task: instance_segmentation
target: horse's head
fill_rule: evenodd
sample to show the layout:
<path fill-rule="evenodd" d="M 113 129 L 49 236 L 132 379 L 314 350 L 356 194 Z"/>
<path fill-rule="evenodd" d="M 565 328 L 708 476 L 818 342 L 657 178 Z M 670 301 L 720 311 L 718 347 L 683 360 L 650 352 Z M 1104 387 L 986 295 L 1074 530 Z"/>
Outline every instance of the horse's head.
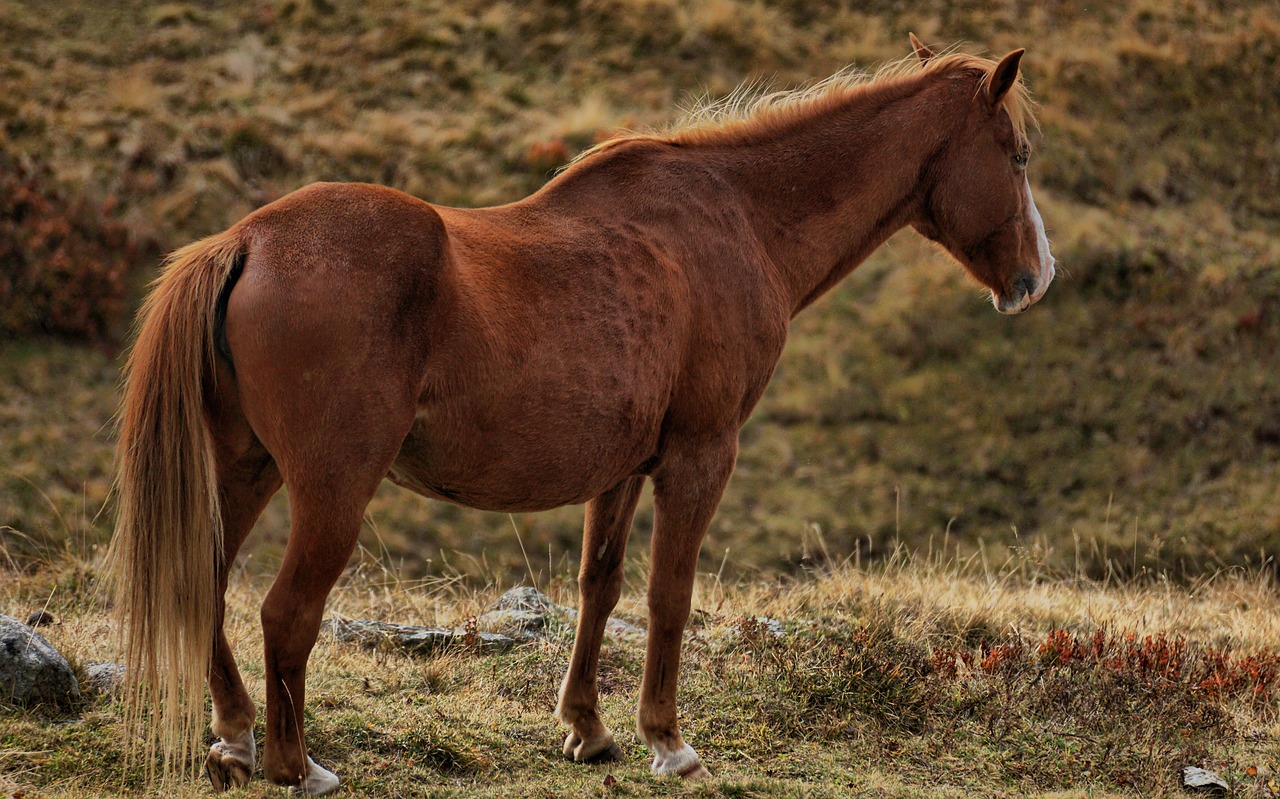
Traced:
<path fill-rule="evenodd" d="M 917 231 L 946 248 L 972 276 L 990 290 L 995 307 L 1003 314 L 1019 313 L 1041 298 L 1055 275 L 1055 265 L 1041 216 L 1035 206 L 1026 173 L 1031 151 L 1025 129 L 1030 117 L 1029 102 L 1017 76 L 1023 49 L 1009 53 L 995 66 L 981 71 L 969 69 L 955 75 L 959 87 L 968 79 L 974 90 L 964 92 L 959 107 L 944 109 L 955 129 L 929 170 L 930 189 L 919 218 L 913 224 Z M 935 54 L 911 36 L 912 42 L 920 61 L 928 62 Z"/>

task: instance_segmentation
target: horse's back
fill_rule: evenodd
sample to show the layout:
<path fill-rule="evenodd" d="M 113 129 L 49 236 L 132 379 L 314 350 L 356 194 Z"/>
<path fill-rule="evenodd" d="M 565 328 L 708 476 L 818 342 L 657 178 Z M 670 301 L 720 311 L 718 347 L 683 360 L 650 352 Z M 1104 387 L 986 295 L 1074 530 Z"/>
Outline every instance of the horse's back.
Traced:
<path fill-rule="evenodd" d="M 250 255 L 270 253 L 272 270 L 330 268 L 385 272 L 389 266 L 438 261 L 444 254 L 447 237 L 443 220 L 430 204 L 397 190 L 378 185 L 354 183 L 315 183 L 289 194 L 253 212 L 239 224 L 248 238 Z"/>

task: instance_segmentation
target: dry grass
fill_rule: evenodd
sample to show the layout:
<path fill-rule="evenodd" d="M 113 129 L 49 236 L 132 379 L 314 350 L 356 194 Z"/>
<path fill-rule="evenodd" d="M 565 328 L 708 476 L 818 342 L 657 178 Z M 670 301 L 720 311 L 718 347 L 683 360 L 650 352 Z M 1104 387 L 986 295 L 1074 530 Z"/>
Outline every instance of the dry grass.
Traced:
<path fill-rule="evenodd" d="M 652 777 L 631 726 L 644 644 L 626 639 L 606 642 L 601 681 L 604 712 L 629 756 L 611 767 L 579 767 L 559 760 L 560 730 L 550 715 L 572 641 L 559 637 L 503 655 L 477 656 L 458 649 L 427 660 L 360 650 L 322 637 L 309 667 L 308 721 L 314 755 L 343 776 L 350 791 L 367 796 L 521 796 L 689 794 L 700 796 L 809 797 L 851 793 L 911 798 L 955 796 L 1172 796 L 1183 764 L 1211 767 L 1231 780 L 1238 796 L 1271 796 L 1268 781 L 1279 767 L 1275 662 L 1280 652 L 1280 593 L 1268 577 L 1240 572 L 1222 573 L 1185 589 L 1156 580 L 1107 585 L 1049 577 L 1021 562 L 986 571 L 978 564 L 900 557 L 868 570 L 844 566 L 787 581 L 724 583 L 714 574 L 700 575 L 685 650 L 682 698 L 686 730 L 717 776 L 710 785 L 687 789 Z M 0 712 L 4 788 L 31 796 L 204 795 L 204 786 L 148 787 L 141 766 L 122 768 L 120 704 L 96 698 L 69 719 L 48 719 L 35 709 Z M 498 588 L 472 589 L 459 580 L 411 583 L 372 559 L 351 572 L 331 598 L 330 612 L 344 616 L 461 627 L 496 597 Z M 95 565 L 69 558 L 0 588 L 0 608 L 15 614 L 46 605 L 60 622 L 43 633 L 78 666 L 111 656 L 108 624 L 95 592 Z M 243 575 L 232 584 L 229 626 L 251 694 L 260 702 L 263 690 L 257 609 L 266 583 Z M 1216 653 L 1229 653 L 1230 690 L 1215 690 L 1203 678 Z M 1059 656 L 1073 637 L 1088 644 L 1097 634 L 1109 641 L 1104 655 Z M 632 589 L 625 593 L 618 614 L 644 624 L 644 595 Z M 1269 678 L 1242 667 L 1246 655 L 1274 664 Z M 550 588 L 559 600 L 573 603 L 572 582 L 557 579 Z M 782 620 L 788 634 L 777 639 L 756 618 Z M 275 795 L 259 780 L 243 796 Z M 607 772 L 618 781 L 611 789 L 601 785 Z"/>

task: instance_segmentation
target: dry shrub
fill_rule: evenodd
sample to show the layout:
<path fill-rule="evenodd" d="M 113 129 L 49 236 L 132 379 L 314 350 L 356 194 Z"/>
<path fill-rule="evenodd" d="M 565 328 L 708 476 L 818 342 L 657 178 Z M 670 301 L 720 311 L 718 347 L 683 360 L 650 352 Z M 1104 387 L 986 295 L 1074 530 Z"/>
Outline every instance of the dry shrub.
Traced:
<path fill-rule="evenodd" d="M 103 339 L 116 331 L 125 309 L 125 276 L 139 261 L 139 248 L 125 226 L 109 217 L 113 202 L 96 205 L 83 197 L 68 195 L 55 186 L 48 169 L 3 152 L 0 156 L 0 338 L 36 333 L 56 334 L 86 340 Z"/>
<path fill-rule="evenodd" d="M 1080 635 L 1055 628 L 1040 640 L 1008 635 L 967 648 L 932 647 L 902 631 L 903 618 L 882 608 L 869 607 L 867 621 L 857 628 L 821 623 L 779 636 L 750 616 L 735 621 L 730 642 L 690 675 L 690 695 L 723 689 L 736 715 L 706 700 L 694 713 L 719 735 L 722 748 L 753 739 L 755 723 L 784 740 L 835 739 L 876 748 L 884 756 L 937 764 L 938 774 L 952 781 L 968 770 L 984 784 L 1027 789 L 1082 784 L 1156 794 L 1176 780 L 1176 766 L 1220 758 L 1222 741 L 1235 740 L 1249 723 L 1273 718 L 1280 658 L 1273 650 L 1227 652 L 1169 634 L 1139 635 L 1105 629 Z"/>
<path fill-rule="evenodd" d="M 735 622 L 736 642 L 710 665 L 717 682 L 728 685 L 752 707 L 747 717 L 766 720 L 768 728 L 782 735 L 844 738 L 863 728 L 877 730 L 880 735 L 916 734 L 926 726 L 938 697 L 937 684 L 927 678 L 932 669 L 924 647 L 900 637 L 884 622 L 853 629 L 836 628 L 777 636 L 758 620 L 748 617 Z"/>
<path fill-rule="evenodd" d="M 1001 768 L 1007 779 L 1045 786 L 1099 781 L 1112 788 L 1136 789 L 1149 796 L 1164 791 L 1176 777 L 1178 765 L 1221 758 L 1220 744 L 1241 734 L 1239 724 L 1272 718 L 1279 656 L 1271 649 L 1242 654 L 1220 651 L 1180 637 L 1161 633 L 1142 636 L 1102 629 L 1083 635 L 1056 628 L 1038 643 L 1015 637 L 970 649 L 934 648 L 931 675 L 943 699 L 931 719 L 931 736 L 920 745 L 930 756 L 953 755 L 975 759 L 995 743 L 1021 750 L 1017 758 L 1003 758 Z"/>
<path fill-rule="evenodd" d="M 224 139 L 224 149 L 239 175 L 247 180 L 257 180 L 278 175 L 288 168 L 288 160 L 285 154 L 274 142 L 269 133 L 259 126 L 247 121 L 241 121 L 234 125 Z"/>
<path fill-rule="evenodd" d="M 568 162 L 570 155 L 569 145 L 561 138 L 557 137 L 546 141 L 535 142 L 527 148 L 524 159 L 530 168 L 537 172 L 548 172 L 557 168 Z"/>
<path fill-rule="evenodd" d="M 1162 634 L 1139 636 L 1131 632 L 1113 633 L 1101 628 L 1086 636 L 1055 628 L 1038 646 L 1030 647 L 1020 640 L 981 644 L 977 653 L 949 648 L 936 648 L 931 655 L 934 672 L 951 680 L 964 672 L 1011 675 L 1024 671 L 1105 672 L 1127 682 L 1143 693 L 1178 692 L 1200 696 L 1214 701 L 1245 700 L 1262 708 L 1274 698 L 1280 682 L 1280 653 L 1268 649 L 1244 654 L 1195 645 L 1181 637 Z"/>

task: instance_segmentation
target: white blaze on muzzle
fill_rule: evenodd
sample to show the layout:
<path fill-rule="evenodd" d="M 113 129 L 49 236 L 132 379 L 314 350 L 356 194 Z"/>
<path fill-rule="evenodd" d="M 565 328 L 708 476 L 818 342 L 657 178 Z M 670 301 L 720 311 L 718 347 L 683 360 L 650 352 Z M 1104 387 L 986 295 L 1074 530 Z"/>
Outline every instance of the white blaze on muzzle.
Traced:
<path fill-rule="evenodd" d="M 1038 279 L 1037 289 L 1030 299 L 1032 303 L 1039 300 L 1047 290 L 1055 275 L 1055 260 L 1050 251 L 1050 244 L 1047 237 L 1043 221 L 1034 201 L 1028 179 L 1024 178 L 1024 191 L 1028 210 L 1037 235 Z"/>

